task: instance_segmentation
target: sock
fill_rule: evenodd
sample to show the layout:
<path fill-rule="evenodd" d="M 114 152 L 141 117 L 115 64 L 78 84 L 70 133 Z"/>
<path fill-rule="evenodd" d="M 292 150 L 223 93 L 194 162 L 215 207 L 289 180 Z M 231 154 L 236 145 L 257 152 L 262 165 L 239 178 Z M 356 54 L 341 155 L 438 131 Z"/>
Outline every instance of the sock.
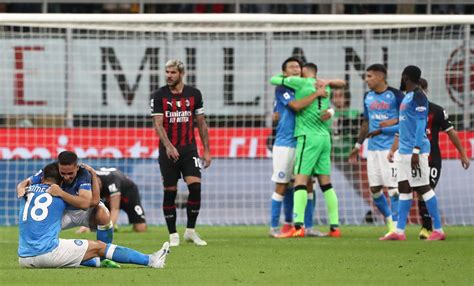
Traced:
<path fill-rule="evenodd" d="M 298 229 L 302 227 L 304 223 L 305 214 L 305 210 L 308 198 L 307 190 L 305 185 L 300 185 L 295 187 L 294 196 L 294 216 L 295 228 Z"/>
<path fill-rule="evenodd" d="M 428 229 L 426 230 L 432 231 L 432 220 L 428 212 L 428 210 L 426 204 L 424 200 L 418 200 L 418 204 L 419 214 L 421 218 L 422 222 L 422 227 Z"/>
<path fill-rule="evenodd" d="M 116 262 L 123 263 L 134 264 L 147 266 L 149 262 L 149 256 L 129 248 L 124 247 L 111 244 L 107 244 L 105 252 L 105 258 L 112 260 Z"/>
<path fill-rule="evenodd" d="M 314 196 L 314 192 L 310 192 L 312 193 L 308 193 L 307 205 L 306 205 L 304 222 L 304 226 L 308 229 L 313 227 L 313 217 L 315 202 Z"/>
<path fill-rule="evenodd" d="M 331 229 L 337 228 L 339 225 L 338 204 L 338 199 L 336 194 L 331 184 L 326 184 L 328 185 L 324 185 L 320 186 L 324 196 L 325 201 Z"/>
<path fill-rule="evenodd" d="M 422 195 L 423 199 L 424 200 L 430 216 L 433 218 L 433 223 L 435 231 L 436 230 L 441 230 L 442 232 L 442 226 L 441 219 L 439 213 L 437 201 L 437 199 L 433 190 L 431 190 Z"/>
<path fill-rule="evenodd" d="M 81 264 L 82 266 L 91 267 L 100 267 L 100 261 L 99 257 L 97 257 L 84 261 L 82 261 Z"/>
<path fill-rule="evenodd" d="M 397 188 L 393 188 L 388 190 L 389 195 L 390 199 L 390 204 L 392 216 L 392 220 L 394 221 L 398 221 L 398 207 L 399 197 L 399 193 Z"/>
<path fill-rule="evenodd" d="M 271 209 L 271 227 L 274 228 L 278 227 L 281 210 L 282 204 L 284 197 L 279 194 L 275 192 L 272 194 Z"/>
<path fill-rule="evenodd" d="M 386 218 L 391 216 L 391 212 L 388 205 L 385 195 L 384 196 L 383 191 L 380 191 L 376 193 L 372 193 L 372 195 L 374 203 L 379 211 L 381 212 L 385 219 Z"/>
<path fill-rule="evenodd" d="M 176 208 L 175 201 L 177 193 L 177 190 L 165 190 L 164 192 L 163 203 L 163 211 L 167 226 L 168 230 L 170 234 L 178 232 L 176 230 Z"/>
<path fill-rule="evenodd" d="M 189 228 L 194 229 L 196 224 L 197 218 L 199 214 L 201 203 L 201 183 L 193 183 L 189 185 L 188 186 L 189 194 L 186 207 L 187 211 L 187 228 Z"/>
<path fill-rule="evenodd" d="M 284 215 L 285 223 L 290 224 L 293 222 L 293 208 L 294 196 L 294 192 L 292 187 L 288 187 L 290 188 L 287 188 L 283 201 Z"/>
<path fill-rule="evenodd" d="M 397 222 L 397 232 L 399 233 L 403 233 L 405 229 L 407 221 L 407 218 L 411 207 L 412 201 L 412 194 L 411 192 L 409 193 L 400 193 L 399 198 L 399 206 L 398 210 L 399 218 Z"/>
<path fill-rule="evenodd" d="M 99 240 L 107 244 L 112 243 L 113 239 L 114 229 L 112 221 L 110 221 L 109 224 L 105 225 L 98 225 L 97 228 L 96 236 L 97 240 Z"/>

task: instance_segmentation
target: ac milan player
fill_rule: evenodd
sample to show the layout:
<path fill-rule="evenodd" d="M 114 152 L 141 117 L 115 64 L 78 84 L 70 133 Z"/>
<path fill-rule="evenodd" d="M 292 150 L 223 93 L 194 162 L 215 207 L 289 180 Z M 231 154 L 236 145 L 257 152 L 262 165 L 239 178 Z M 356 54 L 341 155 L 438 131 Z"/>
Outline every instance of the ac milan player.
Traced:
<path fill-rule="evenodd" d="M 427 128 L 428 139 L 430 140 L 431 148 L 429 159 L 430 173 L 430 185 L 432 189 L 435 189 L 441 174 L 442 159 L 439 144 L 439 132 L 443 131 L 447 133 L 451 142 L 454 144 L 460 155 L 461 162 L 464 169 L 468 169 L 470 164 L 469 159 L 452 124 L 448 119 L 448 115 L 444 108 L 429 101 L 429 110 Z M 419 212 L 422 220 L 422 227 L 419 234 L 419 239 L 427 239 L 431 233 L 432 229 L 432 221 L 429 215 L 424 201 L 420 195 L 418 201 Z M 426 93 L 428 90 L 428 83 L 425 78 L 420 78 L 420 86 Z"/>
<path fill-rule="evenodd" d="M 177 193 L 177 182 L 182 176 L 188 187 L 189 193 L 187 204 L 187 227 L 183 238 L 201 246 L 208 245 L 205 241 L 201 239 L 195 230 L 196 221 L 199 213 L 201 201 L 201 164 L 205 169 L 211 165 L 208 130 L 205 118 L 202 95 L 199 90 L 183 83 L 183 77 L 185 73 L 184 64 L 178 60 L 169 60 L 166 64 L 166 80 L 167 84 L 152 94 L 151 105 L 151 113 L 156 131 L 160 139 L 159 152 L 159 163 L 164 187 L 163 210 L 170 237 L 170 246 L 178 246 L 180 242 L 179 235 L 176 230 L 176 206 L 175 201 Z M 194 127 L 196 122 L 204 149 L 204 153 L 200 159 L 194 136 Z"/>

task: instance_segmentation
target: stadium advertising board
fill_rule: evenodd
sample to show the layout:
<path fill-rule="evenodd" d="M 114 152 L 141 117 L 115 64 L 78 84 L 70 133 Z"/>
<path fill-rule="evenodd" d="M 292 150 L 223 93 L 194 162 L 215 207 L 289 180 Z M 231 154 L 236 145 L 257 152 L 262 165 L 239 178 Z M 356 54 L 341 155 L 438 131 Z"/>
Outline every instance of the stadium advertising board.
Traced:
<path fill-rule="evenodd" d="M 77 128 L 73 129 L 51 128 L 39 128 L 9 129 L 0 129 L 0 137 L 4 138 L 0 144 L 0 160 L 35 159 L 51 159 L 56 157 L 58 153 L 64 150 L 73 150 L 82 158 L 113 158 L 117 159 L 130 158 L 158 158 L 158 140 L 154 130 L 149 128 Z M 271 133 L 271 129 L 267 128 L 211 128 L 209 131 L 212 156 L 216 158 L 266 158 L 271 157 L 271 153 L 267 147 L 268 137 Z M 448 159 L 457 158 L 457 152 L 445 133 L 440 133 L 440 145 L 443 158 Z M 474 141 L 474 131 L 460 131 L 459 136 L 469 156 L 473 157 Z M 196 129 L 197 144 L 201 149 L 198 133 Z M 28 139 L 31 134 L 35 135 L 35 140 Z"/>

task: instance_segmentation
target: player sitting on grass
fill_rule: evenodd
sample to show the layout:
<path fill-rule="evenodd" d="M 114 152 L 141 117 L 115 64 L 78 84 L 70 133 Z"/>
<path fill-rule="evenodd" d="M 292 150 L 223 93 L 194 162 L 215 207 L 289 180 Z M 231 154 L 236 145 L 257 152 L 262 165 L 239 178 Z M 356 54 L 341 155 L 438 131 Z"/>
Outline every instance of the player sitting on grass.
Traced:
<path fill-rule="evenodd" d="M 57 195 L 63 192 L 58 185 L 61 181 L 57 164 L 52 163 L 44 167 L 42 181 L 29 187 L 26 196 L 21 198 L 19 218 L 19 243 L 18 252 L 20 267 L 39 268 L 78 267 L 82 265 L 99 267 L 100 263 L 99 257 L 107 258 L 117 262 L 134 264 L 159 268 L 163 268 L 169 251 L 169 243 L 165 242 L 160 250 L 150 255 L 146 255 L 128 248 L 100 241 L 73 239 L 60 239 L 61 222 L 66 205 L 65 201 Z"/>

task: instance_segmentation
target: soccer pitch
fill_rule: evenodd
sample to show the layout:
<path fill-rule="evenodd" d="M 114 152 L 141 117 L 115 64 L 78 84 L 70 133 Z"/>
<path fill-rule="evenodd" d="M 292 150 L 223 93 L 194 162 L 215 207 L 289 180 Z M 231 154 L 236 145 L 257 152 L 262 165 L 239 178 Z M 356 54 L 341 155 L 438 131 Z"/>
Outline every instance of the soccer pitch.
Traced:
<path fill-rule="evenodd" d="M 199 227 L 201 235 L 210 244 L 205 247 L 198 247 L 184 242 L 180 247 L 172 249 L 165 269 L 155 269 L 135 266 L 123 265 L 121 269 L 93 269 L 84 267 L 76 269 L 20 269 L 18 265 L 17 252 L 18 227 L 0 227 L 0 250 L 2 254 L 0 261 L 0 285 L 175 285 L 316 285 L 323 283 L 331 285 L 471 285 L 474 281 L 474 227 L 446 227 L 447 240 L 443 242 L 429 242 L 417 240 L 418 227 L 408 227 L 407 232 L 407 241 L 399 242 L 383 242 L 376 239 L 386 231 L 383 227 L 363 226 L 342 227 L 343 238 L 306 238 L 279 240 L 267 237 L 267 226 L 244 226 L 210 227 Z M 116 233 L 114 243 L 150 253 L 160 248 L 163 241 L 168 238 L 166 227 L 152 227 L 147 233 L 139 234 L 130 232 L 126 226 Z M 61 238 L 80 238 L 95 239 L 95 233 L 76 235 L 72 229 L 61 233 Z"/>

